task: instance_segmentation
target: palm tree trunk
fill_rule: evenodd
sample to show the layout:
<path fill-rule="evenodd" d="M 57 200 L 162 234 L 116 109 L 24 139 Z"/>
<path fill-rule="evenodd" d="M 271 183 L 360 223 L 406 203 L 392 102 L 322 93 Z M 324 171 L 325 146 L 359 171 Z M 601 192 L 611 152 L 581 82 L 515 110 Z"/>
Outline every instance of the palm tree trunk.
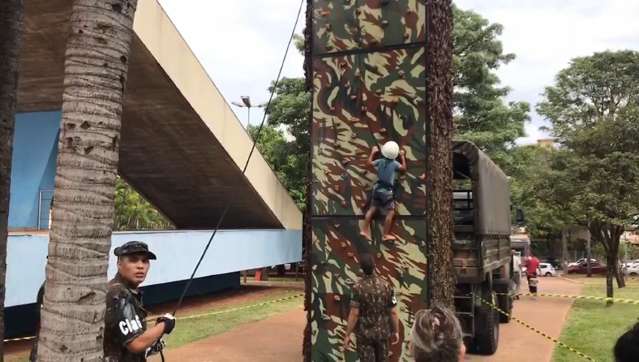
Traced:
<path fill-rule="evenodd" d="M 60 136 L 48 260 L 46 270 L 46 283 L 38 355 L 38 361 L 100 361 L 103 353 L 103 320 L 105 308 L 106 280 L 114 210 L 114 196 L 118 157 L 122 110 L 136 0 L 74 0 L 71 18 L 71 29 L 66 46 L 64 87 Z"/>
<path fill-rule="evenodd" d="M 4 338 L 4 309 L 7 243 L 10 190 L 11 167 L 13 138 L 15 121 L 15 113 L 17 101 L 18 63 L 18 56 L 21 43 L 21 35 L 23 11 L 23 5 L 22 0 L 9 0 L 0 2 L 0 143 L 0 362 L 3 362 L 3 351 L 2 342 Z"/>
<path fill-rule="evenodd" d="M 427 85 L 427 136 L 429 151 L 427 162 L 427 239 L 429 243 L 429 273 L 428 293 L 431 303 L 437 303 L 444 306 L 453 307 L 454 303 L 455 277 L 452 262 L 452 248 L 451 243 L 454 237 L 452 214 L 452 139 L 453 129 L 452 106 L 453 83 L 452 58 L 453 53 L 452 32 L 453 20 L 451 0 L 428 0 L 426 4 L 428 45 L 427 46 L 427 62 L 426 66 L 428 78 Z"/>
<path fill-rule="evenodd" d="M 312 212 L 311 196 L 312 192 L 311 184 L 312 176 L 312 153 L 310 147 L 307 154 L 305 207 L 303 215 L 303 233 L 302 237 L 303 245 L 304 285 L 305 289 L 304 306 L 306 313 L 306 324 L 303 333 L 303 362 L 312 362 L 312 277 L 311 273 L 312 261 L 312 226 L 311 222 Z M 312 70 L 313 22 L 313 2 L 308 0 L 305 14 L 306 18 L 306 27 L 304 30 L 304 60 L 305 86 L 307 91 L 312 92 Z M 307 124 L 310 131 L 312 122 L 312 112 L 308 116 Z"/>

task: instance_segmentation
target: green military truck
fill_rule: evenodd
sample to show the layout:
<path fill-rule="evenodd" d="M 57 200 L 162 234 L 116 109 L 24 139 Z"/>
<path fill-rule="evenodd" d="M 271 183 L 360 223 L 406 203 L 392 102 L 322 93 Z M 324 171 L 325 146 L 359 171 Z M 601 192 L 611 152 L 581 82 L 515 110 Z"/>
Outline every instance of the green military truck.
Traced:
<path fill-rule="evenodd" d="M 499 322 L 509 322 L 509 317 L 482 303 L 481 299 L 499 306 L 504 311 L 511 313 L 515 285 L 510 237 L 511 227 L 510 195 L 507 177 L 499 167 L 484 153 L 473 144 L 468 142 L 456 142 L 454 146 L 453 163 L 455 188 L 454 193 L 454 205 L 455 239 L 453 243 L 454 258 L 453 262 L 457 277 L 456 310 L 463 327 L 467 343 L 472 351 L 483 354 L 493 354 L 497 348 L 499 333 Z"/>
<path fill-rule="evenodd" d="M 416 311 L 427 307 L 428 255 L 426 236 L 426 160 L 428 152 L 426 119 L 427 39 L 425 0 L 308 0 L 306 38 L 306 74 L 312 96 L 310 206 L 311 241 L 307 247 L 307 302 L 306 356 L 315 361 L 358 360 L 357 352 L 350 350 L 344 352 L 341 345 L 347 321 L 352 285 L 360 276 L 359 256 L 367 252 L 375 257 L 377 273 L 394 287 L 401 326 L 401 343 L 391 346 L 393 361 L 408 361 L 408 337 Z M 455 216 L 454 264 L 459 279 L 456 302 L 469 347 L 480 353 L 492 353 L 497 347 L 499 316 L 480 303 L 478 297 L 496 301 L 509 310 L 510 299 L 494 292 L 507 292 L 510 278 L 510 215 L 509 196 L 506 177 L 490 159 L 472 144 L 459 141 L 454 148 L 455 190 Z M 391 140 L 397 142 L 406 153 L 407 169 L 396 182 L 395 193 L 396 217 L 393 230 L 397 240 L 389 242 L 382 241 L 381 218 L 375 221 L 371 241 L 360 237 L 360 225 L 367 209 L 376 174 L 367 167 L 367 157 L 372 148 Z"/>

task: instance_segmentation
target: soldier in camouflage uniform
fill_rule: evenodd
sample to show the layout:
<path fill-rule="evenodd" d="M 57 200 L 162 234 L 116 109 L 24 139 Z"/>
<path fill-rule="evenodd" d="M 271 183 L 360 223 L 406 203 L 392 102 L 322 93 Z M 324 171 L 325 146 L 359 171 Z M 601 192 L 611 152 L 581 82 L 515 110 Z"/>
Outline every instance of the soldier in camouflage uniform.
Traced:
<path fill-rule="evenodd" d="M 155 325 L 147 330 L 146 320 L 147 314 L 142 302 L 142 294 L 138 287 L 145 279 L 149 268 L 149 260 L 156 260 L 155 254 L 149 251 L 145 243 L 138 241 L 130 241 L 115 249 L 114 253 L 118 258 L 118 273 L 109 283 L 106 303 L 104 353 L 106 362 L 139 362 L 146 361 L 147 356 L 154 353 L 161 352 L 163 345 L 161 338 L 164 334 L 170 334 L 175 325 L 175 318 L 170 314 L 166 314 L 158 319 Z"/>
<path fill-rule="evenodd" d="M 389 357 L 389 340 L 392 335 L 393 345 L 399 341 L 399 319 L 395 308 L 397 304 L 393 290 L 387 283 L 376 275 L 374 271 L 375 267 L 374 260 L 370 254 L 364 254 L 361 258 L 361 267 L 365 275 L 353 286 L 353 294 L 346 332 L 343 344 L 346 350 L 350 342 L 350 336 L 354 330 L 357 338 L 357 351 L 361 362 L 378 362 L 387 361 Z"/>

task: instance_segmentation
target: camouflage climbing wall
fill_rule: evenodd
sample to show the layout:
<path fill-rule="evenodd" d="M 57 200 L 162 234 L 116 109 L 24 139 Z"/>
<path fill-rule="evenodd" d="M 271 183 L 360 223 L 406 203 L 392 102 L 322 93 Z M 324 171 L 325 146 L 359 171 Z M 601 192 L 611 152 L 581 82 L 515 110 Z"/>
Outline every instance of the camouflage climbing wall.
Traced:
<path fill-rule="evenodd" d="M 411 326 L 414 313 L 425 306 L 426 280 L 425 219 L 425 185 L 419 177 L 425 172 L 426 156 L 425 95 L 426 85 L 425 62 L 425 6 L 423 0 L 309 0 L 311 7 L 310 21 L 312 25 L 311 77 L 313 97 L 312 144 L 312 223 L 311 272 L 312 286 L 311 309 L 312 357 L 313 361 L 357 360 L 356 352 L 351 351 L 344 353 L 341 349 L 349 309 L 351 286 L 359 277 L 358 256 L 367 251 L 376 257 L 377 272 L 394 286 L 398 299 L 402 342 L 392 348 L 392 361 L 406 360 L 406 338 Z M 372 147 L 394 139 L 406 152 L 408 170 L 398 180 L 397 220 L 393 230 L 399 239 L 393 243 L 381 242 L 381 218 L 375 222 L 372 243 L 359 236 L 359 223 L 363 217 L 376 175 L 366 167 L 366 160 Z"/>

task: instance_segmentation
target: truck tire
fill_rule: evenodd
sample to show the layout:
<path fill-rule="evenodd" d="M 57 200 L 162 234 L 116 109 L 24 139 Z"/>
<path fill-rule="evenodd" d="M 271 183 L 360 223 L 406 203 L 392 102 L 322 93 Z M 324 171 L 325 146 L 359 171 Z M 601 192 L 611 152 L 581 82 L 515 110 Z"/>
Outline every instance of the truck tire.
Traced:
<path fill-rule="evenodd" d="M 509 323 L 511 319 L 510 315 L 511 315 L 513 307 L 513 301 L 511 296 L 509 295 L 500 294 L 498 297 L 498 305 L 501 310 L 505 311 L 508 315 L 498 312 L 499 318 L 499 323 Z"/>
<path fill-rule="evenodd" d="M 501 310 L 506 312 L 508 315 L 498 312 L 499 323 L 510 323 L 510 314 L 512 313 L 513 305 L 513 297 L 510 290 L 511 282 L 510 280 L 493 280 L 493 287 L 497 295 L 497 305 Z"/>
<path fill-rule="evenodd" d="M 495 309 L 483 302 L 476 310 L 477 315 L 475 319 L 475 329 L 476 333 L 473 350 L 478 354 L 487 355 L 491 355 L 495 353 L 498 347 L 499 333 L 499 318 Z M 484 287 L 482 291 L 482 298 L 487 301 L 491 302 L 496 305 L 497 301 L 495 293 L 488 288 Z"/>

